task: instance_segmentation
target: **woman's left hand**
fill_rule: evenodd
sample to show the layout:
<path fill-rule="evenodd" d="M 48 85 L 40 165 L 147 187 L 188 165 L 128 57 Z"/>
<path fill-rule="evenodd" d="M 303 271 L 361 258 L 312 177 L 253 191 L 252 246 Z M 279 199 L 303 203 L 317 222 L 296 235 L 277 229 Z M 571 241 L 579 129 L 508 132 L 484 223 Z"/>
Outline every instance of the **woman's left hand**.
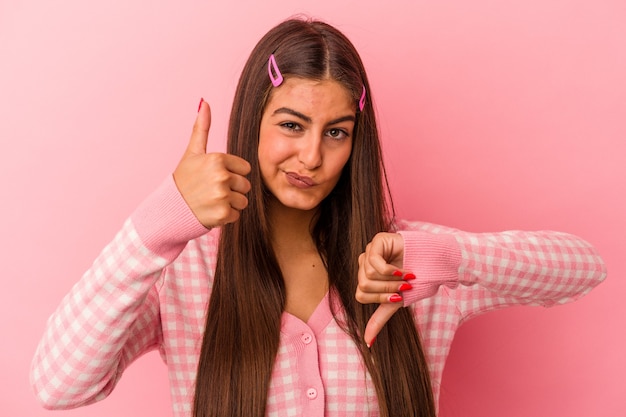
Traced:
<path fill-rule="evenodd" d="M 371 346 L 380 331 L 397 310 L 403 306 L 402 292 L 413 288 L 408 281 L 416 278 L 413 274 L 403 270 L 404 241 L 401 235 L 396 233 L 378 233 L 366 247 L 365 252 L 359 256 L 358 284 L 356 294 L 357 301 L 364 304 L 379 303 L 380 305 L 370 318 L 366 327 L 364 337 L 367 345 Z"/>

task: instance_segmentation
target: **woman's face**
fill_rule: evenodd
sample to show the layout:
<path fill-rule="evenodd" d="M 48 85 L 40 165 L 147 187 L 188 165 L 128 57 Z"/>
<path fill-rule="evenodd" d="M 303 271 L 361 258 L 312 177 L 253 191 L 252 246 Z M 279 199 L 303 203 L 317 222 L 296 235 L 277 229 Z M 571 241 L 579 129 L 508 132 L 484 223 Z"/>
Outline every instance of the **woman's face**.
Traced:
<path fill-rule="evenodd" d="M 287 78 L 283 84 L 273 90 L 261 121 L 258 155 L 261 174 L 265 185 L 282 205 L 301 210 L 312 210 L 333 190 L 339 179 L 343 168 L 350 156 L 352 147 L 352 137 L 356 115 L 356 104 L 346 89 L 334 80 L 317 81 L 300 78 Z"/>

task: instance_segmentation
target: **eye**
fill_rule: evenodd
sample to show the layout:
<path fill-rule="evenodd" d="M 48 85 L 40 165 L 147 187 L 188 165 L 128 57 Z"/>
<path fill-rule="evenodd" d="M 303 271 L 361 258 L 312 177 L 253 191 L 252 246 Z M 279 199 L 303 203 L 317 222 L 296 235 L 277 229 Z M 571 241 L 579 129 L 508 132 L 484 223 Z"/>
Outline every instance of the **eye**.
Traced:
<path fill-rule="evenodd" d="M 292 122 L 284 122 L 279 125 L 283 128 L 293 132 L 302 130 L 302 128 L 298 123 Z"/>
<path fill-rule="evenodd" d="M 336 140 L 342 140 L 348 137 L 349 135 L 345 130 L 337 128 L 332 128 L 327 131 L 326 135 Z"/>

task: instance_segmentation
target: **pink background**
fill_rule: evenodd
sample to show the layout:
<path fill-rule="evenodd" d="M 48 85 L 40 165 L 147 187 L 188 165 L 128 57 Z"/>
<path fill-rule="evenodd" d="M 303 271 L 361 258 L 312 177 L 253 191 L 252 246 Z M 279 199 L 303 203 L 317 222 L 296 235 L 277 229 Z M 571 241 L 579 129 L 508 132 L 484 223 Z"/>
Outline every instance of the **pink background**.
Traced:
<path fill-rule="evenodd" d="M 382 129 L 390 178 L 399 215 L 477 231 L 512 229 L 558 229 L 579 235 L 596 245 L 608 264 L 609 280 L 579 302 L 551 309 L 520 307 L 485 315 L 463 326 L 455 341 L 443 381 L 441 416 L 626 416 L 626 306 L 624 295 L 626 210 L 626 2 L 622 1 L 532 0 L 309 1 L 158 2 L 142 0 L 38 2 L 4 0 L 0 1 L 0 142 L 2 259 L 0 416 L 51 416 L 38 406 L 28 387 L 29 362 L 49 314 L 138 203 L 172 171 L 185 146 L 201 95 L 213 105 L 211 149 L 222 150 L 228 113 L 239 72 L 251 48 L 267 29 L 290 15 L 301 12 L 333 22 L 351 38 L 361 52 L 371 78 Z M 54 416 L 170 416 L 165 367 L 154 352 L 133 364 L 111 397 L 99 404 Z"/>

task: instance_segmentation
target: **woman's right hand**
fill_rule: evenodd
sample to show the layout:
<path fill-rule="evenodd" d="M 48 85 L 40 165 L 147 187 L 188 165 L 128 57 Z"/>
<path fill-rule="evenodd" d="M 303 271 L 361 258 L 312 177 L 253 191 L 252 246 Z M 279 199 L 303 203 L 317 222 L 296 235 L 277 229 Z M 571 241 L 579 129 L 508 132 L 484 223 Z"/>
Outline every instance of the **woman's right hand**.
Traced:
<path fill-rule="evenodd" d="M 251 184 L 245 176 L 251 171 L 250 164 L 245 160 L 237 156 L 223 153 L 206 153 L 206 149 L 211 120 L 210 106 L 202 100 L 187 149 L 173 174 L 175 183 L 184 199 L 200 222 L 207 228 L 211 228 L 237 221 L 240 216 L 240 211 L 247 207 L 248 200 L 245 194 L 251 190 Z"/>

